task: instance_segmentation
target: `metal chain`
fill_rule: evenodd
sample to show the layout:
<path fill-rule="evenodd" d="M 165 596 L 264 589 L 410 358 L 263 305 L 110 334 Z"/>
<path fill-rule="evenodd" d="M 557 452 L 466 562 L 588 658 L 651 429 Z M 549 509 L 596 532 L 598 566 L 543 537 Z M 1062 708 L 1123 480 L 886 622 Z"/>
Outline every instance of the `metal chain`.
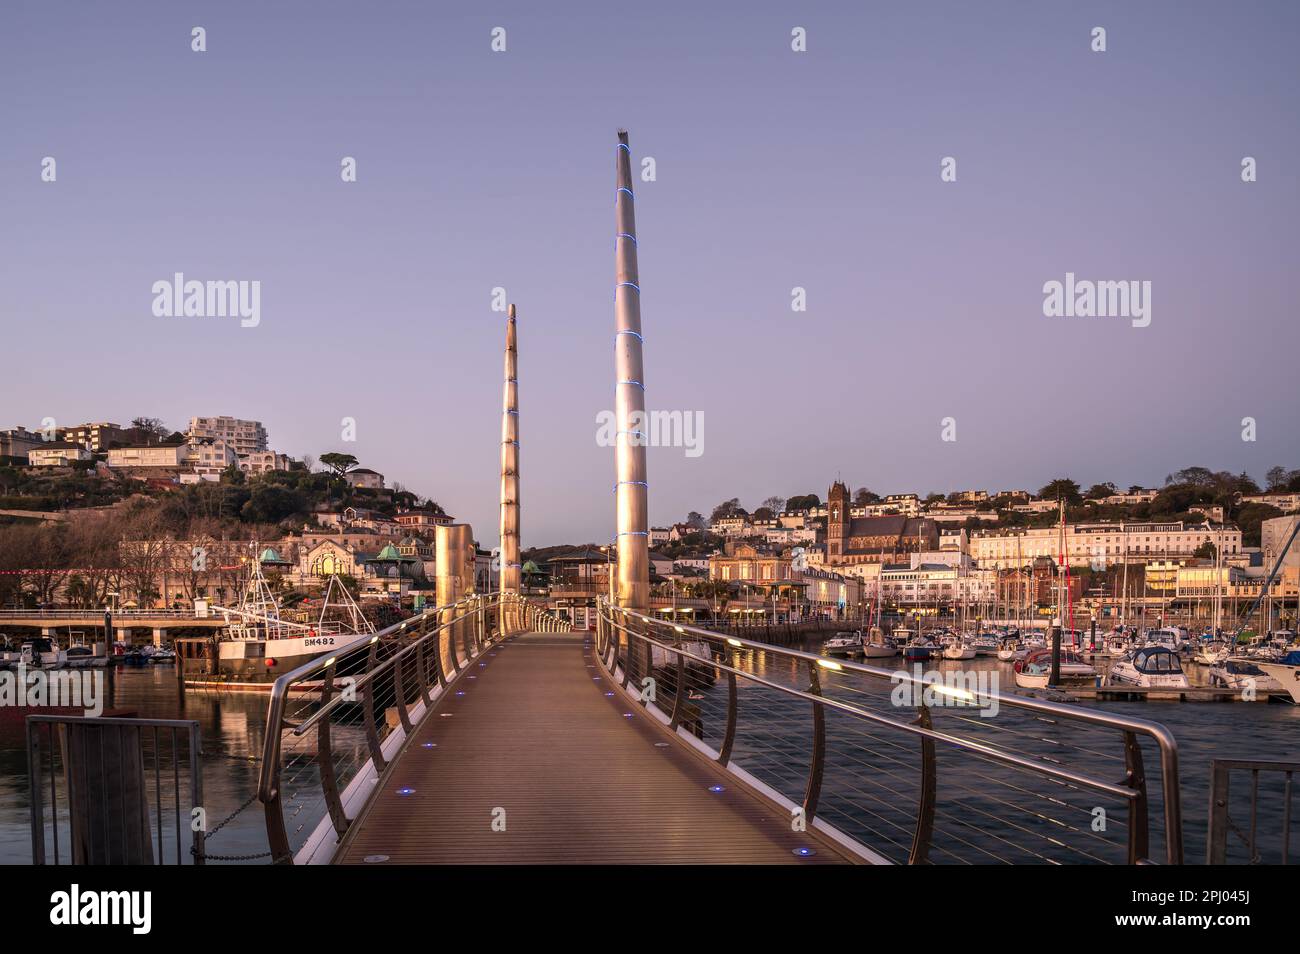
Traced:
<path fill-rule="evenodd" d="M 202 855 L 202 860 L 231 861 L 247 861 L 272 857 L 272 852 L 268 851 L 257 853 L 238 855 L 222 855 L 209 853 L 206 849 L 206 840 L 212 838 L 223 828 L 257 800 L 257 794 L 255 793 L 247 799 L 233 812 L 213 827 L 205 836 L 205 848 Z M 198 850 L 192 845 L 189 852 L 197 859 L 199 855 Z"/>

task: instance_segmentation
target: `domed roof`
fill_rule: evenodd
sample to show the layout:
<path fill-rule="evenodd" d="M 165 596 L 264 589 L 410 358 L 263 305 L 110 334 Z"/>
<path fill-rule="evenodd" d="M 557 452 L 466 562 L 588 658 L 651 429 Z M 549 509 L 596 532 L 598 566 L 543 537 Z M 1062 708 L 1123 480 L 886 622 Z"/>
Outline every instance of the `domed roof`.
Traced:
<path fill-rule="evenodd" d="M 284 560 L 274 548 L 268 547 L 261 552 L 259 558 L 259 562 L 265 564 L 286 564 L 289 562 Z"/>

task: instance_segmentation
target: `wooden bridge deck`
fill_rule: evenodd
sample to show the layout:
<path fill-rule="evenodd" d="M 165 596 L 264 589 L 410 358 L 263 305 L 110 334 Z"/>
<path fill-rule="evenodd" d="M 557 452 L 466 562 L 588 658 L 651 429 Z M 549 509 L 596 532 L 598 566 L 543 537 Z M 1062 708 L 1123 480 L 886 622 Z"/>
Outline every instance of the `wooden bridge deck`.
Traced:
<path fill-rule="evenodd" d="M 813 834 L 793 832 L 787 815 L 749 792 L 705 758 L 670 739 L 665 729 L 640 712 L 625 717 L 626 706 L 597 667 L 585 634 L 523 634 L 496 648 L 453 687 L 439 702 L 346 837 L 335 861 L 356 864 L 369 856 L 387 856 L 388 863 L 798 863 L 844 863 L 847 857 Z M 494 809 L 504 809 L 505 831 L 493 831 Z M 801 858 L 795 851 L 810 846 L 816 855 Z"/>

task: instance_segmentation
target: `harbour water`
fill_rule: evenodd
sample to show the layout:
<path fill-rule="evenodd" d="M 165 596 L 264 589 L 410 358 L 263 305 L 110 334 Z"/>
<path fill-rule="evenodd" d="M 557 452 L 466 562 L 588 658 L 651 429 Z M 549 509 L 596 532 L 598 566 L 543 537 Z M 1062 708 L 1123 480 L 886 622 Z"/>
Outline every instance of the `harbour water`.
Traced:
<path fill-rule="evenodd" d="M 115 675 L 109 707 L 142 717 L 198 720 L 203 738 L 203 788 L 210 828 L 246 804 L 255 791 L 265 730 L 266 694 L 244 693 L 178 692 L 173 666 L 120 669 Z M 1178 741 L 1186 861 L 1197 864 L 1204 860 L 1211 760 L 1215 758 L 1293 759 L 1300 726 L 1300 707 L 1282 703 L 1182 703 L 1170 701 L 1118 702 L 1081 703 L 1108 711 L 1163 723 Z M 766 759 L 788 772 L 789 792 L 797 795 L 807 758 L 808 706 L 796 703 L 784 715 L 780 700 L 764 699 L 743 681 L 736 758 L 760 763 Z M 0 713 L 0 850 L 0 863 L 29 863 L 31 856 L 27 778 L 23 723 L 16 713 Z M 257 855 L 267 850 L 262 806 L 253 800 L 213 837 L 207 849 L 215 855 Z M 774 682 L 804 687 L 807 677 L 787 660 L 768 653 L 737 653 L 733 662 Z M 1010 665 L 987 656 L 964 662 L 939 660 L 925 665 L 941 672 L 956 668 L 996 671 L 1004 692 L 1014 686 Z M 825 791 L 851 790 L 861 779 L 840 776 L 846 761 L 832 743 Z M 714 701 L 725 694 L 722 682 L 708 693 L 705 707 L 708 735 L 715 735 L 719 724 Z M 1280 828 L 1280 814 L 1262 805 L 1259 823 L 1262 834 Z M 940 797 L 955 778 L 950 761 L 941 761 Z M 839 690 L 830 679 L 823 688 L 833 697 Z M 902 817 L 915 808 L 902 798 Z M 834 744 L 837 723 L 832 718 L 829 733 Z M 264 856 L 243 863 L 266 863 Z M 850 701 L 862 702 L 861 694 L 852 694 Z M 1195 681 L 1197 666 L 1188 667 Z"/>

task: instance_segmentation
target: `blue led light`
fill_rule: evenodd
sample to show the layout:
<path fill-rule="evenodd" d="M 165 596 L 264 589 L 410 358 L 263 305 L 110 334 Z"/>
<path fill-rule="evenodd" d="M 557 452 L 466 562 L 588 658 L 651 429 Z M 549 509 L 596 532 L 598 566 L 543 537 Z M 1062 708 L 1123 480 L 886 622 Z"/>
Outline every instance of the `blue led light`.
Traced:
<path fill-rule="evenodd" d="M 634 195 L 632 191 L 625 187 L 619 187 L 616 191 L 625 193 L 634 200 Z"/>
<path fill-rule="evenodd" d="M 612 697 L 616 694 L 612 691 L 606 691 L 605 694 L 606 697 Z"/>
<path fill-rule="evenodd" d="M 623 238 L 631 240 L 634 245 L 638 245 L 637 237 L 628 233 L 616 233 L 616 242 L 618 238 Z"/>
<path fill-rule="evenodd" d="M 645 386 L 642 382 L 631 379 L 625 379 L 618 382 L 619 384 L 623 384 L 634 385 L 640 387 L 644 392 Z"/>
<path fill-rule="evenodd" d="M 634 336 L 644 343 L 644 339 L 641 333 L 630 330 L 624 330 L 616 333 L 616 343 L 618 337 L 622 335 L 629 335 Z"/>
<path fill-rule="evenodd" d="M 616 284 L 616 288 L 625 286 L 630 287 L 640 292 L 639 286 L 635 283 L 631 282 L 621 282 Z"/>
<path fill-rule="evenodd" d="M 803 847 L 793 849 L 793 854 L 802 857 L 808 857 L 816 855 L 816 851 L 814 849 Z"/>
<path fill-rule="evenodd" d="M 724 787 L 720 785 L 714 785 L 709 787 L 708 791 L 715 793 L 721 793 L 725 791 Z"/>
<path fill-rule="evenodd" d="M 422 748 L 431 749 L 436 747 L 436 743 L 430 742 L 422 743 Z"/>
<path fill-rule="evenodd" d="M 631 718 L 634 714 L 630 712 L 626 712 L 623 714 L 625 718 Z"/>
<path fill-rule="evenodd" d="M 620 148 L 628 151 L 630 156 L 630 149 L 628 144 L 621 142 L 617 144 L 617 148 Z"/>
<path fill-rule="evenodd" d="M 629 535 L 648 536 L 648 532 L 644 531 L 623 531 L 618 533 L 618 536 Z"/>
<path fill-rule="evenodd" d="M 399 788 L 396 792 L 399 796 L 407 796 L 411 795 L 415 793 L 415 789 L 410 787 Z"/>

